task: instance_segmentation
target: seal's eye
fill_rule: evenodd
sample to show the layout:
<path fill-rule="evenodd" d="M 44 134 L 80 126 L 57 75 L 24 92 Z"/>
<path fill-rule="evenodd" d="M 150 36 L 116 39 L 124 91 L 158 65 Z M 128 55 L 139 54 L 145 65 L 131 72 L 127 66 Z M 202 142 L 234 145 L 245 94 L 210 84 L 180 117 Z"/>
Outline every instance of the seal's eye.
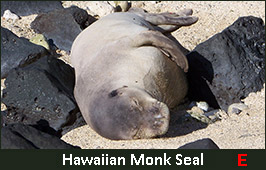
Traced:
<path fill-rule="evenodd" d="M 119 89 L 115 89 L 117 90 L 114 90 L 107 95 L 111 98 L 116 96 L 120 96 L 124 93 L 120 91 L 122 90 Z"/>
<path fill-rule="evenodd" d="M 109 97 L 113 97 L 117 96 L 118 93 L 117 90 L 114 90 L 108 94 Z"/>

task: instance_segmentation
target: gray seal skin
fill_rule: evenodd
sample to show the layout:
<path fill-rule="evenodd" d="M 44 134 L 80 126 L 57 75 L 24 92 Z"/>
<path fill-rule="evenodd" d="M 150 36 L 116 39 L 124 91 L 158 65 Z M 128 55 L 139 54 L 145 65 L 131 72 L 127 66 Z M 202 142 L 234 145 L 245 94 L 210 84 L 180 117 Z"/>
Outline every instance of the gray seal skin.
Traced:
<path fill-rule="evenodd" d="M 75 70 L 76 82 L 74 91 L 74 95 L 81 112 L 85 120 L 97 133 L 106 138 L 117 140 L 122 139 L 132 139 L 149 138 L 161 135 L 167 132 L 169 124 L 169 108 L 172 108 L 179 104 L 186 94 L 188 87 L 185 74 L 188 68 L 188 64 L 186 58 L 174 42 L 165 36 L 163 33 L 170 32 L 177 29 L 182 26 L 187 26 L 196 22 L 199 18 L 191 16 L 193 10 L 185 10 L 177 14 L 170 13 L 154 14 L 145 13 L 143 10 L 131 8 L 130 12 L 113 13 L 100 19 L 91 25 L 79 34 L 72 45 L 71 54 L 71 61 Z"/>

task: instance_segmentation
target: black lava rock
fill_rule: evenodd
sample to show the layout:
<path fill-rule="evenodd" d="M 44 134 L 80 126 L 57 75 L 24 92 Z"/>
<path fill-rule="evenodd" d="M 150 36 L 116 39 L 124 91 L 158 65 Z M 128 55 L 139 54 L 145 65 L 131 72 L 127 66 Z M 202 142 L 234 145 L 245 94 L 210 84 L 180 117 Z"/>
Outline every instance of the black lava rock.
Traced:
<path fill-rule="evenodd" d="M 58 137 L 44 132 L 35 127 L 37 126 L 38 128 L 39 124 L 34 126 L 21 124 L 22 123 L 18 123 L 16 124 L 11 124 L 7 126 L 1 128 L 1 149 L 77 149 L 80 147 L 73 146 L 63 141 Z"/>
<path fill-rule="evenodd" d="M 29 64 L 37 60 L 48 53 L 48 52 L 44 47 L 36 45 L 30 42 L 26 39 L 24 38 L 20 38 L 10 31 L 8 29 L 1 27 L 1 78 L 5 78 L 12 69 L 20 66 L 24 66 Z"/>
<path fill-rule="evenodd" d="M 187 55 L 190 68 L 188 73 L 188 77 L 190 86 L 188 95 L 191 100 L 201 101 L 205 101 L 214 108 L 222 108 L 223 110 L 227 110 L 228 106 L 233 103 L 239 103 L 243 98 L 247 97 L 249 93 L 258 91 L 262 89 L 265 82 L 265 26 L 262 19 L 251 16 L 246 17 L 241 17 L 230 26 L 220 33 L 216 34 L 208 40 L 198 45 L 192 52 Z"/>
<path fill-rule="evenodd" d="M 199 140 L 189 143 L 186 144 L 178 148 L 179 149 L 219 149 L 219 147 L 209 138 L 205 138 L 200 140 Z"/>
<path fill-rule="evenodd" d="M 95 21 L 97 20 L 91 16 L 89 16 L 87 12 L 84 10 L 77 7 L 71 7 L 64 9 L 60 10 L 56 10 L 48 13 L 43 14 L 39 14 L 31 24 L 31 28 L 36 32 L 42 34 L 48 39 L 52 39 L 54 44 L 60 49 L 64 50 L 68 52 L 72 49 L 71 48 L 73 42 L 79 33 L 90 24 Z"/>
<path fill-rule="evenodd" d="M 90 15 L 84 10 L 75 6 L 71 6 L 71 7 L 64 9 L 68 12 L 71 13 L 71 14 L 75 20 L 78 25 L 79 25 L 82 30 L 89 26 L 90 25 L 94 22 L 98 20 L 94 17 Z"/>
<path fill-rule="evenodd" d="M 13 69 L 7 77 L 5 83 L 6 87 L 3 91 L 2 101 L 7 107 L 8 113 L 4 123 L 7 124 L 19 122 L 26 124 L 34 124 L 41 119 L 47 120 L 52 128 L 58 131 L 74 117 L 78 110 L 73 94 L 75 80 L 73 68 L 66 64 L 62 61 L 52 56 L 46 56 L 41 58 L 37 61 L 25 67 Z"/>
<path fill-rule="evenodd" d="M 52 11 L 56 9 L 63 9 L 63 7 L 60 1 L 1 1 L 1 14 L 2 16 L 5 10 L 9 10 L 14 13 L 20 16 L 27 16 L 33 14 L 46 13 L 50 11 Z"/>

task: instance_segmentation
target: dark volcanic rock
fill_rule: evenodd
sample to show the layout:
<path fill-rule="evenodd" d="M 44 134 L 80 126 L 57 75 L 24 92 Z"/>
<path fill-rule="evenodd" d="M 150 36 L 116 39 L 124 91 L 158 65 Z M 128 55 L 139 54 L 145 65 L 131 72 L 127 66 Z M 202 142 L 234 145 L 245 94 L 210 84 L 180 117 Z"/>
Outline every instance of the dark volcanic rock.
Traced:
<path fill-rule="evenodd" d="M 219 148 L 212 140 L 208 138 L 204 138 L 204 139 L 199 140 L 189 143 L 186 144 L 178 148 L 179 149 L 219 149 Z"/>
<path fill-rule="evenodd" d="M 20 16 L 25 16 L 33 14 L 45 13 L 57 9 L 63 9 L 63 7 L 60 1 L 1 1 L 1 16 L 2 16 L 5 10 L 9 10 L 14 13 Z"/>
<path fill-rule="evenodd" d="M 265 81 L 265 27 L 262 19 L 250 16 L 248 17 L 240 17 L 237 21 L 220 33 L 215 35 L 207 41 L 200 44 L 190 53 L 187 55 L 190 68 L 188 73 L 188 77 L 190 86 L 189 91 L 189 98 L 192 100 L 205 101 L 213 107 L 216 108 L 222 108 L 223 110 L 227 110 L 228 106 L 233 103 L 239 103 L 241 99 L 247 97 L 249 93 L 261 90 Z"/>
<path fill-rule="evenodd" d="M 17 37 L 14 33 L 5 28 L 1 27 L 1 78 L 5 78 L 8 74 L 10 70 L 19 66 L 24 66 L 31 63 L 41 57 L 49 53 L 47 50 L 41 46 L 36 45 L 30 42 L 26 39 Z"/>
<path fill-rule="evenodd" d="M 18 124 L 11 124 L 7 126 L 1 128 L 1 149 L 70 149 L 79 148 L 66 143 L 66 142 L 62 141 L 59 137 L 46 133 L 42 131 L 37 128 L 39 125 L 33 125 L 35 126 L 28 125 L 24 125 L 20 123 L 16 123 Z"/>
<path fill-rule="evenodd" d="M 21 122 L 27 124 L 34 124 L 41 119 L 47 120 L 52 128 L 59 130 L 78 112 L 78 109 L 73 96 L 74 82 L 74 69 L 62 61 L 51 56 L 44 56 L 34 63 L 22 68 L 13 69 L 7 77 L 5 82 L 6 88 L 3 92 L 2 102 L 7 106 L 8 113 L 8 117 L 3 120 L 7 120 L 6 124 L 17 122 Z"/>
<path fill-rule="evenodd" d="M 75 6 L 71 6 L 71 7 L 65 9 L 67 12 L 71 13 L 71 14 L 75 20 L 78 25 L 79 25 L 82 30 L 84 29 L 97 20 L 97 19 L 87 13 L 88 12 L 84 10 Z"/>
<path fill-rule="evenodd" d="M 5 111 L 1 111 L 1 127 L 5 126 L 5 119 L 7 115 L 8 111 L 7 113 L 7 110 L 3 110 Z"/>
<path fill-rule="evenodd" d="M 69 8 L 60 10 L 56 10 L 52 12 L 47 13 L 38 15 L 35 19 L 31 24 L 31 28 L 36 32 L 42 34 L 48 39 L 52 39 L 54 44 L 60 49 L 70 52 L 72 44 L 75 39 L 80 32 L 82 31 L 81 28 L 83 29 L 93 22 L 95 21 L 93 17 L 88 15 L 86 11 L 77 7 L 71 7 Z"/>
<path fill-rule="evenodd" d="M 72 117 L 72 120 L 69 120 L 68 124 L 65 125 L 62 129 L 61 135 L 63 135 L 67 133 L 72 130 L 87 124 L 82 115 L 79 111 L 75 116 Z"/>
<path fill-rule="evenodd" d="M 51 135 L 54 136 L 56 136 L 60 138 L 62 136 L 60 132 L 55 130 L 54 129 L 50 127 L 49 122 L 46 120 L 40 119 L 42 120 L 37 121 L 37 124 L 29 125 L 31 126 L 38 130 Z"/>

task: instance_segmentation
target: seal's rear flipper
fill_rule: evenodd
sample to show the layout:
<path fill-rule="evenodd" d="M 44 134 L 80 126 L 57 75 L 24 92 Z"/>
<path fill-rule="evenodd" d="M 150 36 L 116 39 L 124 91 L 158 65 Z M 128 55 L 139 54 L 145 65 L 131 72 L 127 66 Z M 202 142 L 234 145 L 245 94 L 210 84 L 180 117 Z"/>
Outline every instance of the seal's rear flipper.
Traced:
<path fill-rule="evenodd" d="M 130 8 L 129 12 L 135 13 L 135 14 L 140 16 L 150 23 L 155 26 L 158 31 L 165 32 L 171 32 L 183 26 L 188 26 L 193 24 L 197 22 L 199 17 L 191 16 L 193 12 L 191 9 L 186 9 L 181 11 L 177 13 L 162 13 L 158 14 L 150 13 L 146 13 L 143 9 L 137 8 Z"/>
<path fill-rule="evenodd" d="M 181 51 L 175 43 L 160 32 L 158 31 L 154 31 L 148 30 L 150 31 L 145 31 L 137 35 L 138 36 L 134 38 L 133 42 L 133 46 L 137 47 L 146 46 L 153 46 L 159 49 L 167 56 L 186 72 L 188 71 L 188 62 L 186 57 Z"/>

